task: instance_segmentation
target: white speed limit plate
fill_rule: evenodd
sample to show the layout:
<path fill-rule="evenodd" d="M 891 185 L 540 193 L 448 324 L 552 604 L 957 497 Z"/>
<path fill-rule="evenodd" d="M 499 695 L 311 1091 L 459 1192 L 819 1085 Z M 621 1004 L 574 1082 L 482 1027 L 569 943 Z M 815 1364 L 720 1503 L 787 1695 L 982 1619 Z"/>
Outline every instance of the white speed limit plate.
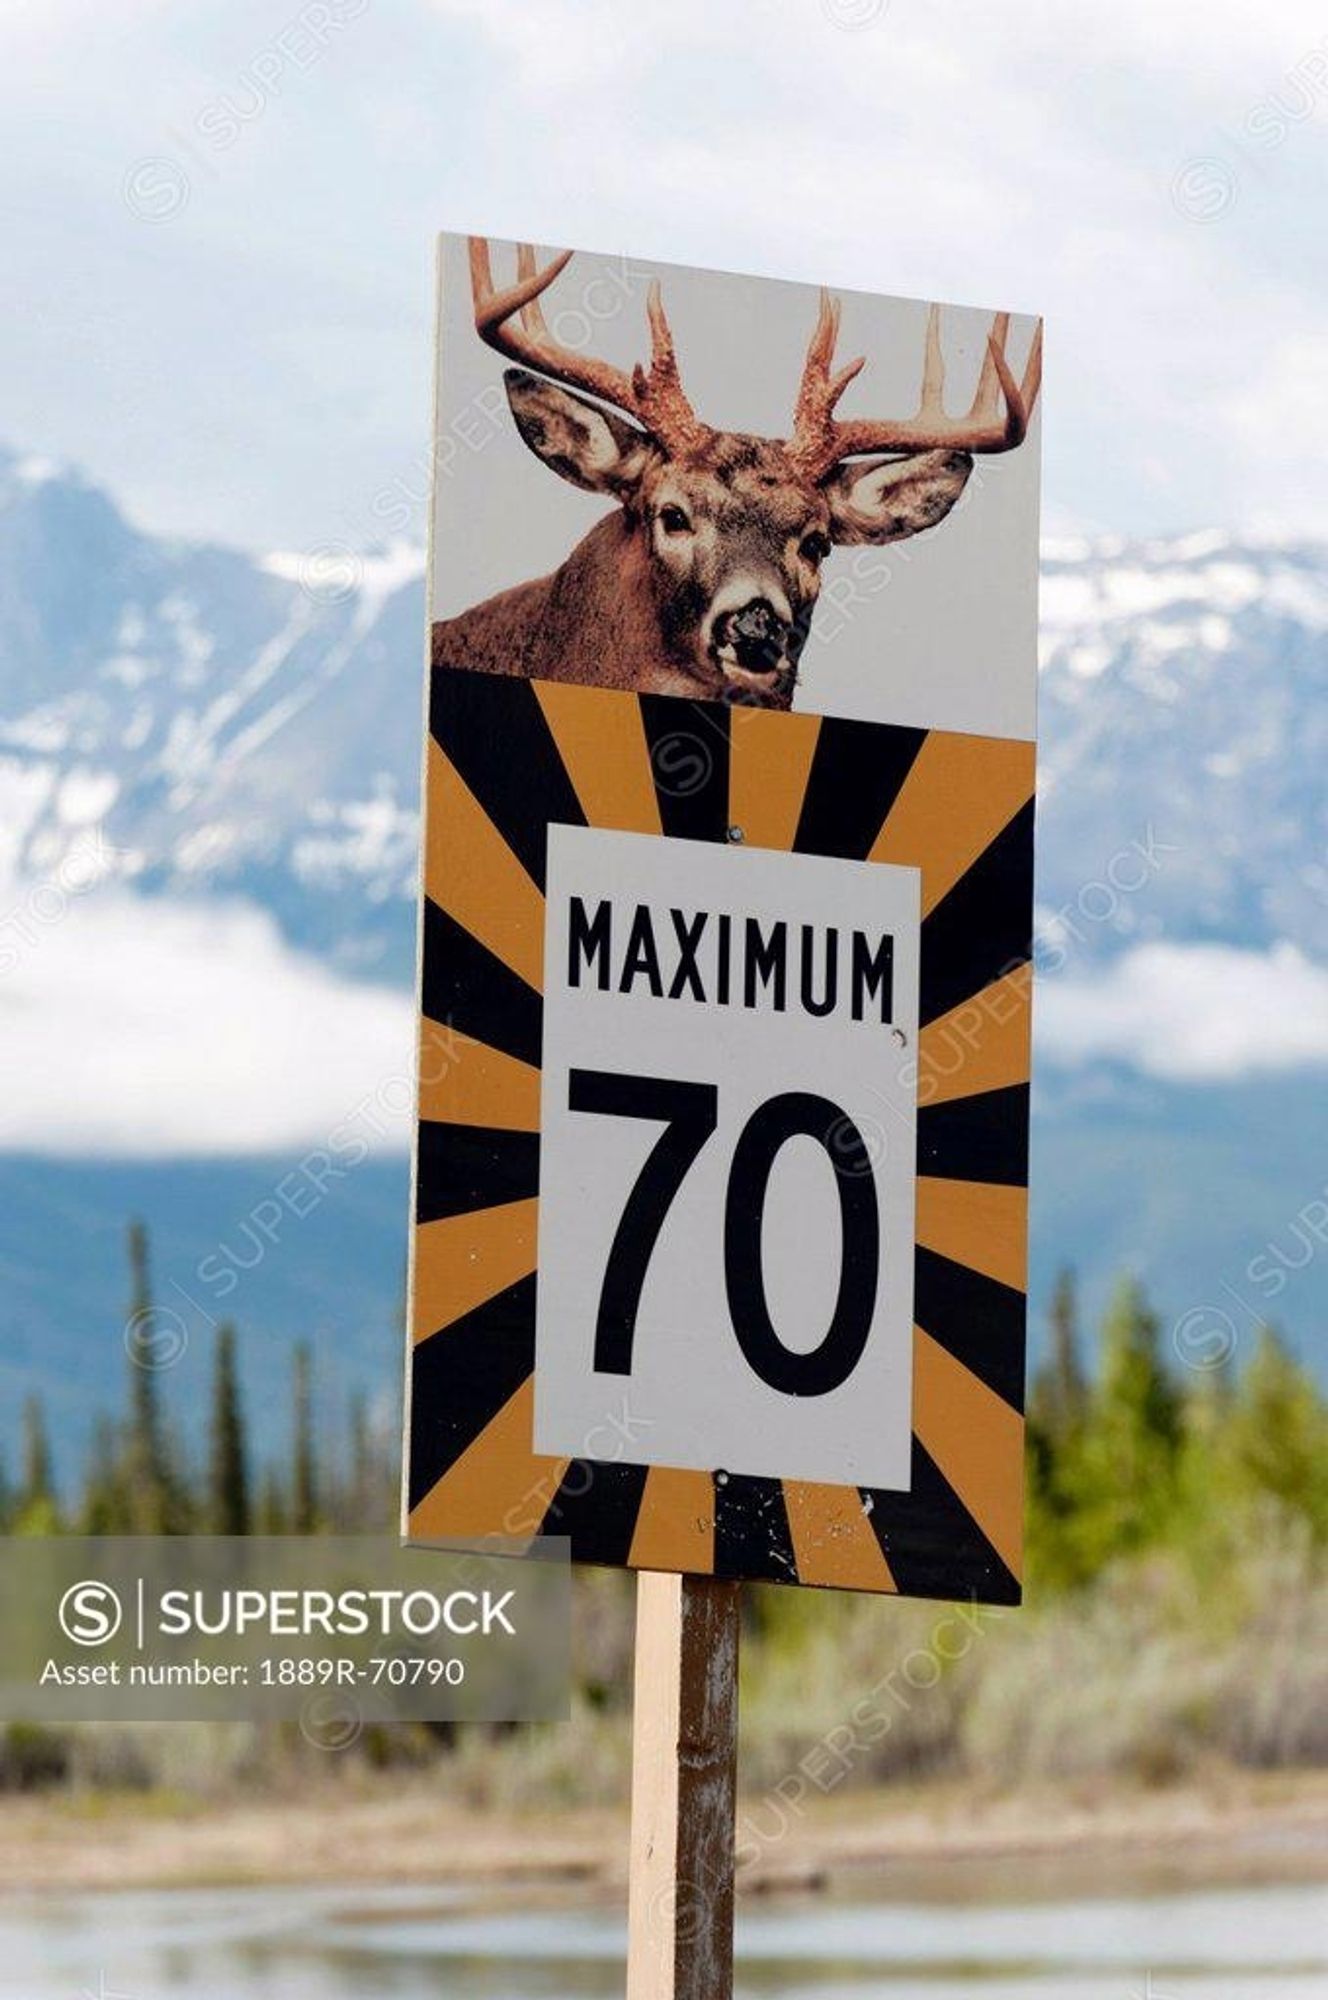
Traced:
<path fill-rule="evenodd" d="M 557 825 L 549 833 L 535 1449 L 585 1457 L 615 1419 L 628 1427 L 640 1462 L 871 1486 L 906 1486 L 909 1468 L 919 895 L 918 870 Z"/>

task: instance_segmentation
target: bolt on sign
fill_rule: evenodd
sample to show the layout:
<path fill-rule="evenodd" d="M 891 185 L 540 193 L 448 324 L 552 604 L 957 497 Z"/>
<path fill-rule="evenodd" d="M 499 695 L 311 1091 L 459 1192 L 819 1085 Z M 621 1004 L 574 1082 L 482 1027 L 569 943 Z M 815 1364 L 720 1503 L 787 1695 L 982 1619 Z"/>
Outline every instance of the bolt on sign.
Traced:
<path fill-rule="evenodd" d="M 1040 326 L 1021 317 L 450 236 L 442 239 L 421 948 L 421 1047 L 408 1395 L 408 1536 L 568 1536 L 573 1559 L 656 1570 L 1006 1602 L 1019 1597 L 1033 810 Z"/>

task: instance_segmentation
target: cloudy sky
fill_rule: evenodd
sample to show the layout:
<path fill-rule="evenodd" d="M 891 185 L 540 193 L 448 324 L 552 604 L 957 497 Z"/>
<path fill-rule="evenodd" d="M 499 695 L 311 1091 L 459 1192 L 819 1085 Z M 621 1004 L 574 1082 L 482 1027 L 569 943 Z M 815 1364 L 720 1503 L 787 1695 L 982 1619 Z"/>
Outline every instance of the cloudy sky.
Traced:
<path fill-rule="evenodd" d="M 1108 5 L 970 0 L 337 0 L 0 0 L 0 140 L 9 189 L 0 442 L 80 466 L 152 531 L 298 553 L 376 537 L 375 497 L 390 488 L 411 499 L 411 533 L 423 538 L 433 238 L 442 226 L 1026 311 L 1047 316 L 1046 519 L 1050 531 L 1149 535 L 1205 527 L 1328 533 L 1328 173 L 1328 15 L 1301 0 L 1118 0 Z M 398 995 L 361 993 L 290 950 L 258 911 L 199 912 L 89 898 L 8 980 L 18 1083 L 0 1113 L 0 1145 L 114 1153 L 186 1150 L 200 1143 L 187 1082 L 211 1071 L 249 1077 L 249 1092 L 221 1091 L 204 1149 L 225 1152 L 314 1141 L 409 1070 L 410 1006 Z M 1324 972 L 1296 957 L 1227 953 L 1220 965 L 1160 946 L 1125 956 L 1105 985 L 1074 973 L 1043 984 L 1042 1048 L 1067 1063 L 1120 1056 L 1149 1074 L 1202 1082 L 1325 1060 L 1324 1034 L 1268 1040 L 1277 995 L 1301 994 L 1300 1019 L 1324 1022 Z M 76 1050 L 60 1106 L 48 1094 L 51 1046 Z M 95 997 L 76 977 L 91 955 L 103 972 Z M 267 1010 L 255 1043 L 254 994 Z"/>
<path fill-rule="evenodd" d="M 1328 256 L 1323 220 L 1328 79 L 1328 16 L 1303 0 L 1116 0 L 1089 8 L 1055 0 L 949 0 L 452 0 L 122 0 L 100 11 L 69 0 L 0 0 L 8 59 L 0 67 L 11 210 L 5 251 L 11 310 L 0 327 L 7 441 L 79 463 L 153 529 L 286 549 L 372 535 L 371 496 L 416 468 L 426 440 L 431 236 L 442 225 L 1042 312 L 1048 318 L 1047 501 L 1051 528 L 1153 533 L 1210 524 L 1279 530 L 1328 527 Z"/>

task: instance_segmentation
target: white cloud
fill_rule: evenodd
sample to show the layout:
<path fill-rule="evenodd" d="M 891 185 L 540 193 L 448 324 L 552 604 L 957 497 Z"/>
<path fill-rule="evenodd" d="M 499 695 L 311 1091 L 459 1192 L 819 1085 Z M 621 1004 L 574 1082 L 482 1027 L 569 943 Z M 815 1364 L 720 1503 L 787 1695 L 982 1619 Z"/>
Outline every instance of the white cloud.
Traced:
<path fill-rule="evenodd" d="M 292 14 L 262 26 L 251 9 L 136 0 L 101 19 L 65 0 L 19 8 L 0 2 L 25 58 L 0 74 L 13 165 L 42 196 L 11 233 L 9 277 L 31 307 L 0 328 L 0 365 L 33 450 L 71 453 L 157 527 L 305 548 L 373 540 L 373 496 L 417 467 L 428 396 L 427 246 L 444 224 L 1047 312 L 1047 514 L 1058 523 L 1153 533 L 1210 521 L 1293 520 L 1313 498 L 1316 457 L 1283 418 L 1324 317 L 1323 261 L 1316 258 L 1323 113 L 1250 126 L 1272 95 L 1303 103 L 1326 26 L 1312 0 L 1120 0 L 1068 34 L 1064 1 L 845 4 L 832 0 L 434 0 L 353 10 L 316 62 L 284 70 L 264 109 L 223 149 L 198 121 L 226 90 L 252 99 L 252 66 Z M 157 212 L 165 166 L 187 197 L 175 213 Z M 146 203 L 129 186 L 135 167 L 150 171 Z"/>
<path fill-rule="evenodd" d="M 1228 401 L 1226 416 L 1252 463 L 1267 462 L 1275 469 L 1275 479 L 1266 480 L 1259 496 L 1258 519 L 1268 528 L 1299 534 L 1328 528 L 1328 500 L 1323 473 L 1328 456 L 1328 332 L 1320 329 L 1273 341 L 1253 380 Z"/>
<path fill-rule="evenodd" d="M 1209 1083 L 1328 1064 L 1328 971 L 1285 942 L 1262 954 L 1229 946 L 1153 943 L 1127 953 L 1101 974 L 1070 979 L 1044 978 L 1037 991 L 1036 1014 L 1039 1052 L 1066 1066 L 1106 1059 L 1166 1080 Z"/>
<path fill-rule="evenodd" d="M 174 904 L 110 891 L 28 899 L 11 888 L 0 928 L 0 1033 L 5 1049 L 5 1089 L 0 1095 L 0 1149 L 66 1157 L 218 1156 L 318 1147 L 336 1131 L 371 1145 L 401 1147 L 409 1137 L 414 1008 L 398 993 L 345 981 L 284 943 L 269 917 L 246 904 Z"/>
<path fill-rule="evenodd" d="M 165 902 L 108 890 L 71 892 L 62 914 L 23 905 L 11 889 L 0 926 L 0 1031 L 6 1048 L 6 1090 L 0 1098 L 0 1150 L 58 1157 L 219 1157 L 321 1147 L 335 1134 L 379 1148 L 401 1149 L 410 1134 L 414 1008 L 408 999 L 389 990 L 346 981 L 284 943 L 271 919 L 250 905 Z M 1170 1081 L 1209 1083 L 1328 1064 L 1328 972 L 1286 943 L 1265 954 L 1225 946 L 1152 944 L 1130 951 L 1097 977 L 1044 978 L 1036 1000 L 1039 1053 L 1064 1068 L 1106 1060 Z"/>

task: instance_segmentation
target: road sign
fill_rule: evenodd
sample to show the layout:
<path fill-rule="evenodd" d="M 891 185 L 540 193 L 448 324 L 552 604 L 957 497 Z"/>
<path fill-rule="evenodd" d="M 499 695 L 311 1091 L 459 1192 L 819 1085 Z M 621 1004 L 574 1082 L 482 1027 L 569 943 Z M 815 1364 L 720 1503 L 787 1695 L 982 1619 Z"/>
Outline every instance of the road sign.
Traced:
<path fill-rule="evenodd" d="M 568 1535 L 574 1560 L 1007 1603 L 1019 1594 L 1032 834 L 1036 497 L 1034 329 L 881 300 L 828 301 L 800 288 L 578 258 L 572 263 L 444 240 L 421 971 L 421 1089 L 412 1288 L 407 1532 L 413 1537 Z M 870 397 L 834 364 L 841 312 Z M 629 367 L 650 323 L 650 367 Z"/>
<path fill-rule="evenodd" d="M 549 828 L 542 1105 L 541 1282 L 536 1318 L 535 1447 L 575 1454 L 604 1420 L 607 1392 L 620 1392 L 645 1465 L 900 1488 L 908 1483 L 915 1105 L 911 1074 L 917 1035 L 920 870 L 746 846 L 674 841 L 654 835 L 557 826 Z"/>

